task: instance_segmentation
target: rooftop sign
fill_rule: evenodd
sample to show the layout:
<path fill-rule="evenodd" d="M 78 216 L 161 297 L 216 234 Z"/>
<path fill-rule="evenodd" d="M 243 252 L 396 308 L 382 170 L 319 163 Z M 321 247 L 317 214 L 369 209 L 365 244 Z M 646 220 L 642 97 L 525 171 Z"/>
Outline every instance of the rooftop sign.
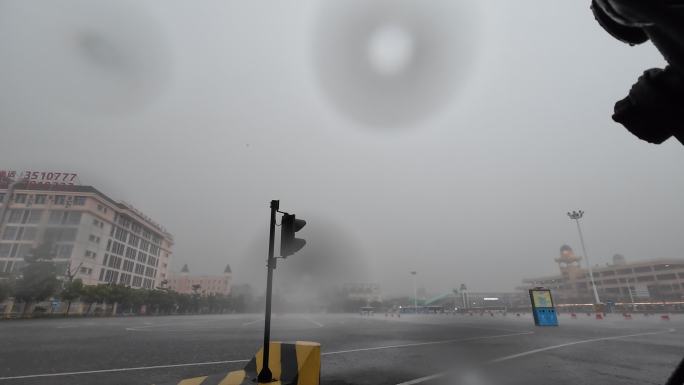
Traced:
<path fill-rule="evenodd" d="M 0 170 L 0 181 L 5 181 L 7 178 L 15 181 L 20 181 L 25 180 L 29 185 L 33 184 L 54 185 L 80 185 L 80 181 L 77 174 L 75 173 L 52 171 L 44 171 L 28 170 L 20 172 L 15 170 Z"/>

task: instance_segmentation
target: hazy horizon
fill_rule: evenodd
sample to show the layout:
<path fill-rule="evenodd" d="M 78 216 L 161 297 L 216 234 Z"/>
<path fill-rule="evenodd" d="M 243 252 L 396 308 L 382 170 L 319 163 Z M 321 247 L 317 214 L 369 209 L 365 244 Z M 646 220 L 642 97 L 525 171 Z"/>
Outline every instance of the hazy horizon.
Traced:
<path fill-rule="evenodd" d="M 617 252 L 630 261 L 663 258 L 684 258 L 681 230 L 684 226 L 684 151 L 674 139 L 657 147 L 638 140 L 610 119 L 614 102 L 624 97 L 643 70 L 665 64 L 651 44 L 634 47 L 619 44 L 595 23 L 587 2 L 560 2 L 539 12 L 546 3 L 536 0 L 513 4 L 503 1 L 420 2 L 432 19 L 400 10 L 409 2 L 400 2 L 394 14 L 390 2 L 376 2 L 383 12 L 366 11 L 364 3 L 299 2 L 297 7 L 284 3 L 146 1 L 107 3 L 106 8 L 81 0 L 56 3 L 9 0 L 0 3 L 0 128 L 0 169 L 70 170 L 112 198 L 129 202 L 167 228 L 175 237 L 173 271 L 187 263 L 192 273 L 222 272 L 228 262 L 233 270 L 234 284 L 248 283 L 260 292 L 264 287 L 270 199 L 280 199 L 281 210 L 295 213 L 309 222 L 300 234 L 309 244 L 299 253 L 278 264 L 276 283 L 298 280 L 322 285 L 348 281 L 377 282 L 387 296 L 412 294 L 411 271 L 418 271 L 417 283 L 431 292 L 447 291 L 463 283 L 475 291 L 511 291 L 526 277 L 556 274 L 559 249 L 565 243 L 582 255 L 575 223 L 567 218 L 566 211 L 584 209 L 582 224 L 591 264 L 606 265 Z M 409 25 L 409 31 L 380 36 L 377 66 L 410 48 L 423 89 L 410 76 L 370 75 L 339 59 L 356 49 L 356 25 L 347 19 L 357 14 L 385 17 L 379 25 Z M 444 30 L 457 37 L 442 40 Z"/>

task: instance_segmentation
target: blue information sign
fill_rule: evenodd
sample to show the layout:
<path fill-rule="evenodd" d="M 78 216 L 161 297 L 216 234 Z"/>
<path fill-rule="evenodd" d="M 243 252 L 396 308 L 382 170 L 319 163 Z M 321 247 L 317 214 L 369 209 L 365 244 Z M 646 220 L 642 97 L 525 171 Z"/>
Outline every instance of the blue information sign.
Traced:
<path fill-rule="evenodd" d="M 550 290 L 542 288 L 535 288 L 529 290 L 532 307 L 532 311 L 536 327 L 537 326 L 558 326 L 558 321 Z"/>

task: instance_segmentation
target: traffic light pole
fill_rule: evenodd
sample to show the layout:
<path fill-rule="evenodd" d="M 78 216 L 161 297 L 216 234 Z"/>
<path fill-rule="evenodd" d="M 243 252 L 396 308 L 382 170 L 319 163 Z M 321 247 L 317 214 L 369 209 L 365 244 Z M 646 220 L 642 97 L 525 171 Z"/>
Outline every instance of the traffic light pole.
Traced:
<path fill-rule="evenodd" d="M 276 219 L 276 214 L 279 208 L 279 200 L 272 200 L 270 205 L 271 211 L 269 237 L 269 251 L 267 265 L 267 283 L 266 300 L 265 321 L 263 351 L 263 369 L 258 373 L 257 382 L 262 383 L 272 382 L 273 378 L 271 370 L 269 369 L 270 337 L 271 310 L 272 292 L 272 287 L 273 271 L 276 265 L 276 260 L 274 257 L 274 243 Z"/>

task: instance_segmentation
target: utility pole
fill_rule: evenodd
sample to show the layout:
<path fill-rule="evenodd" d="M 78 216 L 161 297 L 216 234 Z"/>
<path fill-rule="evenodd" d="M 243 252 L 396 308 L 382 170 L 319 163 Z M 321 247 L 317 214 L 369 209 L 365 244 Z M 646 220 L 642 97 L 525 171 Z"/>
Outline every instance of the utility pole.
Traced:
<path fill-rule="evenodd" d="M 590 263 L 588 254 L 587 254 L 584 242 L 583 235 L 579 221 L 583 216 L 584 212 L 581 210 L 577 211 L 567 212 L 569 218 L 576 221 L 576 223 L 580 239 L 582 250 L 587 262 L 588 270 L 596 304 L 601 304 L 595 283 L 591 263 Z"/>
<path fill-rule="evenodd" d="M 461 284 L 460 287 L 460 291 L 462 295 L 462 299 L 464 311 L 465 309 L 466 311 L 469 307 L 467 291 L 467 288 L 465 284 Z"/>
<path fill-rule="evenodd" d="M 272 372 L 269 368 L 270 340 L 271 308 L 273 271 L 276 266 L 276 260 L 274 257 L 274 243 L 276 219 L 276 214 L 279 208 L 279 200 L 272 200 L 270 204 L 271 213 L 270 216 L 269 243 L 269 247 L 267 265 L 267 284 L 266 299 L 265 322 L 263 349 L 263 369 L 258 373 L 257 382 L 262 383 L 273 382 Z"/>
<path fill-rule="evenodd" d="M 412 271 L 411 274 L 413 277 L 414 298 L 414 311 L 417 315 L 418 312 L 417 305 L 417 292 L 416 277 L 417 273 L 416 271 Z"/>
<path fill-rule="evenodd" d="M 269 250 L 267 264 L 267 279 L 266 302 L 263 353 L 262 358 L 263 366 L 257 377 L 257 383 L 267 383 L 279 380 L 274 378 L 269 366 L 270 345 L 271 308 L 272 300 L 273 271 L 276 267 L 276 257 L 274 257 L 274 249 L 276 218 L 277 213 L 283 214 L 281 221 L 281 234 L 280 257 L 284 259 L 294 254 L 306 245 L 306 240 L 295 237 L 295 233 L 302 229 L 306 225 L 306 221 L 302 219 L 297 219 L 295 215 L 279 211 L 279 200 L 271 200 L 270 207 Z"/>

